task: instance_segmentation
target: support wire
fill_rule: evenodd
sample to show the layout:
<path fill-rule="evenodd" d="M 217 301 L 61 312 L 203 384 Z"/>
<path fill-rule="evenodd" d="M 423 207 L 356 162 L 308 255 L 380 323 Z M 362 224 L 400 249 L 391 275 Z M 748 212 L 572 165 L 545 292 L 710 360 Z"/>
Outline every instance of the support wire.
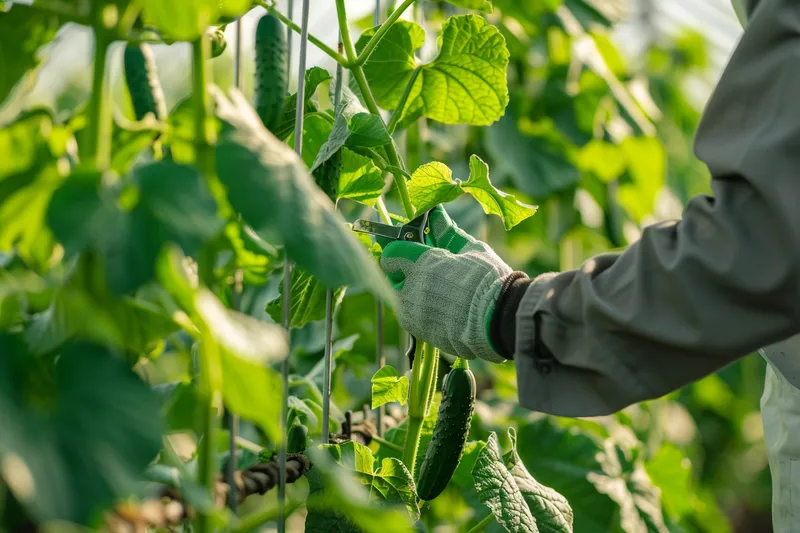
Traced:
<path fill-rule="evenodd" d="M 282 385 L 281 426 L 281 441 L 279 449 L 278 521 L 278 533 L 284 533 L 286 529 L 286 474 L 287 444 L 288 391 L 289 355 L 281 364 Z M 294 149 L 298 156 L 302 156 L 302 143 L 303 139 L 305 78 L 308 36 L 309 0 L 302 0 L 301 31 L 299 49 L 296 108 L 294 136 Z M 290 334 L 290 324 L 291 284 L 292 266 L 290 258 L 286 254 L 284 258 L 282 324 L 286 331 Z M 290 18 L 293 6 L 290 0 Z M 291 40 L 286 43 L 290 47 Z"/>

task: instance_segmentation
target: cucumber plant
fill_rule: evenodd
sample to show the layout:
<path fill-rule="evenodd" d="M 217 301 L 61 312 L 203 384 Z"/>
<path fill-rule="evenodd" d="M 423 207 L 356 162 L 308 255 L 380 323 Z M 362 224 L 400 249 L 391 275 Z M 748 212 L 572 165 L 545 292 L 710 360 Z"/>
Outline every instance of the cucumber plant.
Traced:
<path fill-rule="evenodd" d="M 509 230 L 530 231 L 536 208 L 518 181 L 513 194 L 495 186 L 518 166 L 519 152 L 507 166 L 497 165 L 497 139 L 538 139 L 545 127 L 507 130 L 513 93 L 509 88 L 512 51 L 526 57 L 518 32 L 536 33 L 530 19 L 517 31 L 501 17 L 540 17 L 554 43 L 560 35 L 551 18 L 575 12 L 594 21 L 600 16 L 587 5 L 526 13 L 514 2 L 454 1 L 439 20 L 436 57 L 423 63 L 418 57 L 427 37 L 422 24 L 401 19 L 415 1 L 396 2 L 383 22 L 354 36 L 344 0 L 333 3 L 342 44 L 336 48 L 309 34 L 307 39 L 337 64 L 336 76 L 318 64 L 301 70 L 304 89 L 291 94 L 287 32 L 307 33 L 269 2 L 102 2 L 57 4 L 35 1 L 0 13 L 0 60 L 12 67 L 0 75 L 0 100 L 14 104 L 40 61 L 36 51 L 74 23 L 91 29 L 94 42 L 90 100 L 61 114 L 46 108 L 21 109 L 0 127 L 0 150 L 7 157 L 0 175 L 0 402 L 10 430 L 0 432 L 0 494 L 6 495 L 1 525 L 10 530 L 59 520 L 114 531 L 183 526 L 197 532 L 248 531 L 299 517 L 307 531 L 405 532 L 441 526 L 476 532 L 488 527 L 515 531 L 667 531 L 656 489 L 642 474 L 641 443 L 612 439 L 610 426 L 503 414 L 491 417 L 477 391 L 484 380 L 509 380 L 509 363 L 489 370 L 423 343 L 417 344 L 410 370 L 401 372 L 403 337 L 390 317 L 397 298 L 377 264 L 381 245 L 350 230 L 354 217 L 374 216 L 389 224 L 405 221 L 438 204 L 463 206 Z M 212 78 L 210 65 L 223 65 L 228 57 L 223 28 L 256 9 L 254 95 L 222 90 Z M 191 48 L 191 91 L 169 110 L 150 49 L 176 43 Z M 122 70 L 137 121 L 114 120 L 109 49 L 122 43 Z M 435 145 L 436 134 L 447 128 L 474 131 L 457 160 Z M 385 332 L 394 365 L 375 368 L 368 355 Z M 219 424 L 222 407 L 240 418 L 241 435 Z M 376 429 L 370 412 L 355 416 L 362 405 L 388 409 Z M 558 464 L 560 449 L 575 451 L 566 468 L 550 468 L 541 455 Z M 386 331 L 375 332 L 374 303 L 387 310 Z M 279 507 L 263 493 L 285 487 Z M 12 42 L 23 43 L 19 58 L 6 61 Z M 562 21 L 575 40 L 587 28 Z M 223 505 L 233 486 L 241 507 Z M 222 463 L 238 471 L 221 479 Z M 632 109 L 624 120 L 645 124 Z M 576 185 L 549 183 L 556 192 Z M 295 265 L 284 281 L 283 265 Z M 605 181 L 592 189 L 607 194 Z M 597 78 L 584 82 L 597 92 Z M 278 367 L 292 368 L 285 380 Z M 152 150 L 156 137 L 165 150 Z M 289 328 L 280 327 L 285 309 Z"/>

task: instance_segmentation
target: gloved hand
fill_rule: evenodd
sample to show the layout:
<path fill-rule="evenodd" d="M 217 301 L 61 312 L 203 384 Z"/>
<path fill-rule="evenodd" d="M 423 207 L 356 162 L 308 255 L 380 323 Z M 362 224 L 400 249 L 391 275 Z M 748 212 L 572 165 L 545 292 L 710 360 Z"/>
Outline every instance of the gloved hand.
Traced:
<path fill-rule="evenodd" d="M 497 326 L 496 311 L 501 294 L 514 282 L 527 279 L 524 273 L 514 271 L 486 244 L 477 240 L 459 228 L 440 205 L 429 214 L 429 230 L 425 244 L 406 241 L 394 241 L 384 246 L 380 262 L 390 281 L 398 292 L 400 303 L 398 317 L 399 325 L 420 341 L 429 343 L 445 352 L 467 359 L 481 358 L 493 362 L 502 362 L 513 357 L 513 340 L 504 342 L 499 335 L 491 335 Z M 514 321 L 513 313 L 503 319 Z"/>

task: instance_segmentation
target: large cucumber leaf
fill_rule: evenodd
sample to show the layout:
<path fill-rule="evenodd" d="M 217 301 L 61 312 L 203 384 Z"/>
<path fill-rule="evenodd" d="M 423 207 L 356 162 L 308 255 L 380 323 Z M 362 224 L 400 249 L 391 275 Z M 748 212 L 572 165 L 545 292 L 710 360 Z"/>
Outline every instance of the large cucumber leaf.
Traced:
<path fill-rule="evenodd" d="M 102 185 L 100 176 L 94 173 L 73 174 L 54 194 L 47 211 L 47 223 L 70 256 L 89 248 L 98 251 L 105 262 L 107 280 L 111 289 L 118 294 L 128 293 L 154 278 L 156 258 L 166 242 L 178 243 L 188 256 L 196 253 L 206 240 L 218 234 L 223 228 L 224 222 L 217 218 L 216 203 L 206 188 L 198 171 L 193 167 L 163 162 L 158 162 L 136 167 L 129 178 L 138 193 L 134 208 L 124 209 L 118 193 Z"/>
<path fill-rule="evenodd" d="M 251 9 L 252 3 L 248 0 L 173 0 L 165 3 L 159 0 L 142 0 L 142 17 L 145 23 L 157 29 L 164 38 L 181 41 L 192 41 L 201 36 L 209 25 L 213 25 L 223 17 L 227 18 L 239 16 Z"/>
<path fill-rule="evenodd" d="M 574 513 L 574 530 L 583 533 L 598 533 L 612 530 L 639 531 L 651 533 L 665 533 L 669 530 L 665 524 L 657 488 L 650 481 L 637 448 L 622 444 L 622 439 L 603 437 L 599 431 L 595 434 L 587 427 L 600 425 L 590 421 L 555 421 L 547 416 L 518 427 L 519 441 L 525 444 L 519 447 L 518 452 L 525 465 L 535 474 L 538 481 L 552 488 L 567 498 Z"/>
<path fill-rule="evenodd" d="M 33 69 L 38 66 L 41 60 L 39 49 L 53 39 L 63 22 L 58 16 L 21 4 L 14 4 L 8 12 L 0 12 L 0 78 L 0 105 L 8 97 L 14 87 L 28 76 Z"/>
<path fill-rule="evenodd" d="M 290 328 L 301 328 L 310 322 L 324 319 L 326 310 L 326 289 L 320 281 L 301 268 L 292 268 L 291 279 Z M 276 323 L 281 323 L 283 300 L 282 292 L 283 288 L 281 283 L 279 297 L 268 305 L 267 312 Z M 344 296 L 344 287 L 338 287 L 333 294 L 333 309 L 335 310 Z"/>
<path fill-rule="evenodd" d="M 343 218 L 335 212 L 333 203 L 316 185 L 302 161 L 295 153 L 264 128 L 254 111 L 239 92 L 233 90 L 230 100 L 215 90 L 218 115 L 224 124 L 216 150 L 217 172 L 228 193 L 228 199 L 233 207 L 251 227 L 269 242 L 282 242 L 290 258 L 329 287 L 333 288 L 348 285 L 368 289 L 390 305 L 395 303 L 396 297 L 379 268 L 359 241 L 348 228 Z"/>
<path fill-rule="evenodd" d="M 32 517 L 42 522 L 58 520 L 88 525 L 113 503 L 134 493 L 145 469 L 160 450 L 162 429 L 158 398 L 128 366 L 123 359 L 95 344 L 73 343 L 61 347 L 56 364 L 50 366 L 28 352 L 22 338 L 2 333 L 0 338 L 0 408 L 3 429 L 0 433 L 0 455 L 3 459 L 2 477 L 4 484 Z"/>
<path fill-rule="evenodd" d="M 21 114 L 16 120 L 0 130 L 0 159 L 4 162 L 0 171 L 0 253 L 14 251 L 31 266 L 42 264 L 50 259 L 54 238 L 45 223 L 45 213 L 52 194 L 62 182 L 69 166 L 66 157 L 67 147 L 73 139 L 66 129 L 56 125 L 50 112 L 38 109 Z"/>
<path fill-rule="evenodd" d="M 415 485 L 410 473 L 399 459 L 385 457 L 376 469 L 375 458 L 369 448 L 356 442 L 350 441 L 339 445 L 320 445 L 312 457 L 315 466 L 309 474 L 310 488 L 306 529 L 307 533 L 350 532 L 368 532 L 381 533 L 410 531 L 410 523 L 419 520 L 420 514 L 416 499 Z"/>
<path fill-rule="evenodd" d="M 413 54 L 424 44 L 425 32 L 418 24 L 406 21 L 397 21 L 386 34 L 364 65 L 364 70 L 378 104 L 389 110 L 395 109 L 416 69 L 421 69 L 410 92 L 400 123 L 406 124 L 422 115 L 442 123 L 484 126 L 492 124 L 502 116 L 508 103 L 508 91 L 506 77 L 509 54 L 504 38 L 498 29 L 479 16 L 470 14 L 450 17 L 445 21 L 439 41 L 439 54 L 432 62 L 420 65 Z M 359 54 L 375 32 L 374 28 L 363 33 L 356 45 Z"/>
<path fill-rule="evenodd" d="M 213 348 L 219 356 L 221 373 L 208 378 L 220 381 L 224 402 L 233 412 L 258 424 L 274 443 L 281 435 L 280 417 L 282 385 L 280 374 L 270 366 L 288 356 L 288 345 L 284 330 L 276 325 L 263 322 L 242 313 L 228 309 L 211 291 L 198 285 L 190 276 L 187 270 L 185 258 L 176 247 L 168 247 L 159 258 L 157 266 L 159 282 L 177 302 L 194 323 L 201 340 L 199 354 L 201 358 L 206 357 L 205 350 Z"/>
<path fill-rule="evenodd" d="M 506 229 L 510 229 L 524 220 L 535 214 L 537 207 L 521 203 L 512 195 L 505 193 L 494 187 L 489 178 L 489 169 L 485 162 L 474 154 L 470 158 L 470 173 L 468 181 L 453 180 L 451 170 L 441 162 L 433 162 L 420 166 L 412 175 L 408 184 L 411 201 L 420 213 L 441 203 L 453 201 L 464 193 L 470 193 L 482 207 L 485 213 L 499 216 L 503 219 Z"/>
<path fill-rule="evenodd" d="M 381 368 L 375 373 L 371 379 L 372 387 L 372 401 L 371 405 L 372 409 L 376 408 L 391 402 L 397 402 L 404 406 L 408 398 L 409 381 L 407 376 L 403 375 L 401 376 L 394 367 L 388 365 Z"/>
<path fill-rule="evenodd" d="M 494 9 L 493 7 L 492 0 L 446 0 L 448 3 L 465 9 L 474 10 L 486 13 L 492 13 Z"/>
<path fill-rule="evenodd" d="M 516 450 L 516 434 L 513 429 L 509 429 L 508 434 L 512 447 L 505 455 L 501 455 L 497 435 L 492 432 L 484 448 L 480 451 L 472 471 L 472 475 L 481 501 L 489 507 L 497 520 L 507 531 L 538 533 L 572 533 L 573 514 L 568 502 L 564 497 L 552 489 L 542 485 L 533 478 L 520 460 Z"/>

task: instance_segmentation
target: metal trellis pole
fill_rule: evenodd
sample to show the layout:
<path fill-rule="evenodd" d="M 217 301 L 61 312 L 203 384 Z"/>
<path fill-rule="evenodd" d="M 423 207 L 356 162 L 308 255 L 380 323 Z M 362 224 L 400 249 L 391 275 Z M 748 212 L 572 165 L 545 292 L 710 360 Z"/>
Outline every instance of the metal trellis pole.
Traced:
<path fill-rule="evenodd" d="M 322 435 L 321 440 L 323 444 L 327 444 L 329 440 L 329 431 L 332 367 L 333 301 L 333 289 L 327 288 L 326 293 L 325 335 L 323 387 Z M 338 63 L 336 73 L 336 82 L 334 94 L 334 114 L 340 112 L 340 108 L 344 71 L 342 65 Z M 340 32 L 338 47 L 340 54 L 343 50 L 343 46 Z"/>
<path fill-rule="evenodd" d="M 281 434 L 281 441 L 279 449 L 278 519 L 278 533 L 285 533 L 286 473 L 287 446 L 288 388 L 289 356 L 281 364 L 282 383 Z M 294 137 L 294 150 L 298 156 L 302 156 L 302 145 L 304 114 L 305 72 L 308 35 L 309 0 L 303 0 L 301 20 L 301 30 L 299 51 L 296 107 Z M 291 305 L 291 285 L 292 265 L 289 257 L 285 254 L 284 265 L 282 323 L 287 332 L 290 332 Z"/>
<path fill-rule="evenodd" d="M 226 409 L 225 414 L 225 420 L 229 433 L 229 456 L 225 473 L 225 479 L 229 488 L 228 497 L 228 505 L 234 514 L 237 512 L 238 498 L 235 476 L 238 461 L 236 440 L 238 435 L 239 417 Z M 237 89 L 241 89 L 242 83 L 241 57 L 242 53 L 242 21 L 241 17 L 236 20 L 236 36 L 234 54 L 234 84 Z M 231 308 L 238 311 L 241 305 L 242 283 L 243 272 L 239 269 L 235 272 L 232 293 Z"/>
<path fill-rule="evenodd" d="M 376 308 L 376 357 L 379 368 L 384 367 L 386 363 L 384 349 L 384 309 L 381 301 L 377 299 Z M 383 438 L 383 419 L 385 412 L 385 406 L 381 405 L 376 412 L 376 425 L 377 435 Z M 381 0 L 375 0 L 375 8 L 374 12 L 373 25 L 377 27 L 382 22 L 381 4 Z"/>

